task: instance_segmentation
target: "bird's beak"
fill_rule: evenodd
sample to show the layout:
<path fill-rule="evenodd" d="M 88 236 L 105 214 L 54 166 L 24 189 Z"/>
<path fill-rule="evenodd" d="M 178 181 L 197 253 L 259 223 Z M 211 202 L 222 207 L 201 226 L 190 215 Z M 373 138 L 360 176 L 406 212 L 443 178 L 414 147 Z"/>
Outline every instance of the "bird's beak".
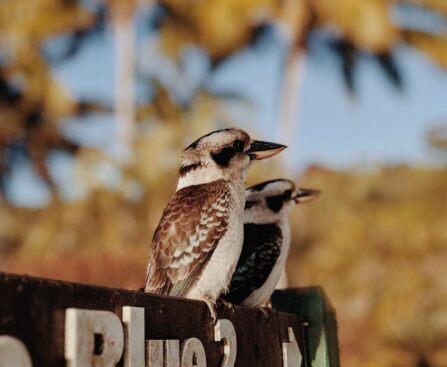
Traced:
<path fill-rule="evenodd" d="M 300 203 L 304 203 L 309 202 L 316 198 L 321 194 L 321 190 L 309 189 L 299 188 L 298 190 L 292 198 L 297 204 Z"/>
<path fill-rule="evenodd" d="M 243 153 L 249 156 L 251 160 L 260 160 L 268 158 L 273 156 L 279 153 L 287 147 L 284 145 L 268 142 L 253 140 L 249 148 Z"/>

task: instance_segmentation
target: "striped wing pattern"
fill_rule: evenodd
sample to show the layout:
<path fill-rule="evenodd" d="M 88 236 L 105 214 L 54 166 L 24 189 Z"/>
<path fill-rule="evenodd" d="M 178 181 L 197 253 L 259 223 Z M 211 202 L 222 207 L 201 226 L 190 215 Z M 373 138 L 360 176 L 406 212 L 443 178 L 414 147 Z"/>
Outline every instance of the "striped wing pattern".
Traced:
<path fill-rule="evenodd" d="M 185 187 L 174 194 L 164 211 L 159 224 L 155 232 L 149 252 L 149 262 L 147 270 L 145 291 L 160 294 L 184 297 L 200 275 L 201 271 L 214 250 L 217 244 L 227 230 L 229 217 L 230 192 L 227 181 L 219 180 L 210 183 Z"/>
<path fill-rule="evenodd" d="M 255 290 L 260 288 L 267 280 L 280 254 L 282 239 L 282 234 L 280 228 L 274 224 L 256 224 L 248 223 L 244 225 L 244 242 L 242 252 L 230 284 L 228 293 L 223 297 L 228 301 L 234 304 L 240 304 Z"/>

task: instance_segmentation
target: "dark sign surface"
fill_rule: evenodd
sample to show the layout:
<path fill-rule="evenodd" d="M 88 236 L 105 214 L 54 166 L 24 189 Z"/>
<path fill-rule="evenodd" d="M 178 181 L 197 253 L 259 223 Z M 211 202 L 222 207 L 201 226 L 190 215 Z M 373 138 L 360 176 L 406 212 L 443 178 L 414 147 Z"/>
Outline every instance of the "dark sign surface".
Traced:
<path fill-rule="evenodd" d="M 229 347 L 222 341 L 216 338 L 216 330 L 207 307 L 203 302 L 157 296 L 141 292 L 116 289 L 0 273 L 0 335 L 14 337 L 23 342 L 30 357 L 32 366 L 58 367 L 67 365 L 66 341 L 68 333 L 74 341 L 83 336 L 66 329 L 72 327 L 67 321 L 67 309 L 107 311 L 111 311 L 119 320 L 123 320 L 123 306 L 138 307 L 144 315 L 144 339 L 153 341 L 162 340 L 176 340 L 181 346 L 186 339 L 195 338 L 190 347 L 203 348 L 207 367 L 222 366 Z M 292 330 L 297 341 L 302 359 L 302 366 L 311 366 L 307 360 L 303 321 L 297 314 L 273 311 L 268 315 L 257 309 L 237 307 L 229 308 L 221 305 L 217 307 L 218 320 L 227 320 L 233 325 L 237 342 L 235 366 L 245 367 L 254 366 L 276 367 L 291 365 L 293 361 L 284 362 L 285 343 L 291 342 L 290 335 Z M 124 351 L 119 356 L 119 366 L 137 366 L 126 359 L 126 347 L 129 343 L 129 331 L 123 326 Z M 98 332 L 91 331 L 95 343 L 91 351 L 96 355 L 101 355 L 104 341 Z M 183 362 L 185 350 L 183 344 L 177 357 L 181 361 L 176 366 L 191 365 L 201 365 L 196 356 L 192 356 L 190 365 Z M 283 296 L 280 303 L 288 303 Z M 168 356 L 164 350 L 165 365 Z M 286 296 L 293 298 L 293 293 Z M 2 352 L 0 348 L 0 365 Z"/>

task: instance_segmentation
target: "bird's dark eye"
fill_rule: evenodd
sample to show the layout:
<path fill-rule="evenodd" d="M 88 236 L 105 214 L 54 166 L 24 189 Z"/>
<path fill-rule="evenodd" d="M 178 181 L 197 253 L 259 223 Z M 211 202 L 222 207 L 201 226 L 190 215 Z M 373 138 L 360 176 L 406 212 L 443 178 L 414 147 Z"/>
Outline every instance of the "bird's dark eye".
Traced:
<path fill-rule="evenodd" d="M 245 210 L 248 209 L 249 209 L 255 205 L 255 202 L 253 201 L 246 201 L 245 204 Z"/>
<path fill-rule="evenodd" d="M 244 148 L 244 142 L 240 140 L 236 140 L 234 141 L 232 146 L 234 150 L 238 152 L 242 152 Z"/>
<path fill-rule="evenodd" d="M 284 201 L 280 194 L 279 196 L 267 197 L 266 200 L 267 205 L 270 209 L 272 211 L 276 213 L 277 213 L 282 209 Z"/>
<path fill-rule="evenodd" d="M 292 192 L 291 190 L 286 190 L 283 195 L 283 197 L 285 200 L 289 200 L 291 198 Z"/>

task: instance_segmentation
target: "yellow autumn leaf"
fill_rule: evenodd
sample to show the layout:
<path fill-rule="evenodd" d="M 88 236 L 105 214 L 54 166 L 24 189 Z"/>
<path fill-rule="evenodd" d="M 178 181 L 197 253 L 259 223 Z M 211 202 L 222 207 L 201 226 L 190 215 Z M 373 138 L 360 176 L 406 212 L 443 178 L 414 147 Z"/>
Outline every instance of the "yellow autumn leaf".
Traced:
<path fill-rule="evenodd" d="M 15 37 L 18 35 L 25 36 L 34 42 L 40 42 L 49 37 L 75 29 L 82 29 L 91 25 L 94 19 L 92 14 L 86 8 L 81 6 L 75 2 L 67 2 L 56 0 L 41 0 L 37 1 L 31 0 L 2 0 L 0 3 L 0 15 L 2 19 L 0 23 L 0 30 L 4 37 Z"/>
<path fill-rule="evenodd" d="M 390 17 L 390 6 L 388 1 L 372 0 L 364 0 L 360 1 L 356 0 L 315 0 L 314 4 L 319 26 L 333 29 L 335 34 L 340 31 L 341 36 L 351 41 L 357 47 L 364 50 L 375 53 L 380 53 L 388 51 L 393 47 L 398 39 L 398 33 Z"/>
<path fill-rule="evenodd" d="M 244 46 L 251 38 L 253 29 L 267 19 L 271 19 L 276 10 L 277 2 L 273 0 L 248 0 L 244 1 L 234 0 L 190 1 L 166 0 L 161 2 L 167 6 L 172 17 L 171 27 L 175 30 L 175 35 L 167 33 L 167 37 L 173 44 L 166 47 L 170 49 L 187 44 L 193 39 L 197 45 L 206 48 L 213 59 L 220 59 L 234 52 Z M 185 43 L 177 41 L 183 38 Z"/>
<path fill-rule="evenodd" d="M 447 69 L 447 35 L 435 35 L 424 32 L 418 31 L 408 30 L 404 30 L 402 33 L 403 40 L 412 47 L 416 49 L 442 67 Z"/>

